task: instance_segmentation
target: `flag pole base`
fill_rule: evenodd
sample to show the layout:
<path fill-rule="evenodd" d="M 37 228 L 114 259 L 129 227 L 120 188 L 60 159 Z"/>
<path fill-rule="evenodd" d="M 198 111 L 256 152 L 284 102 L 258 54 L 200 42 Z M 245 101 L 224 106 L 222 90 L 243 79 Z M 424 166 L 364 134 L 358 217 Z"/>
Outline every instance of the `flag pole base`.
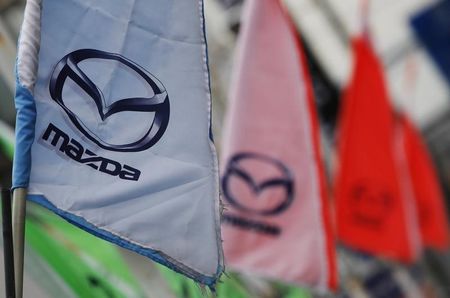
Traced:
<path fill-rule="evenodd" d="M 15 280 L 15 288 L 16 298 L 23 298 L 23 286 L 24 252 L 25 224 L 26 204 L 27 188 L 16 188 L 13 193 L 13 199 L 12 208 L 13 216 L 12 220 L 13 232 L 14 258 Z"/>
<path fill-rule="evenodd" d="M 11 194 L 10 189 L 1 189 L 2 213 L 3 240 L 4 252 L 4 260 L 5 282 L 5 292 L 7 298 L 15 298 L 15 286 L 14 265 L 13 261 L 14 257 L 13 246 L 12 222 L 11 199 Z"/>

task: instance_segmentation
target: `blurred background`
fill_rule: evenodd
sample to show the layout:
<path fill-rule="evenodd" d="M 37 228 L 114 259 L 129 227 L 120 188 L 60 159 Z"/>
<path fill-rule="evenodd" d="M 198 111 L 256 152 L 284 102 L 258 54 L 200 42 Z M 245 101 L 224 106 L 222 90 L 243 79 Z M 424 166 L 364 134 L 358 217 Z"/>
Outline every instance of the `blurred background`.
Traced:
<path fill-rule="evenodd" d="M 396 109 L 406 112 L 421 130 L 432 154 L 448 204 L 450 193 L 450 1 L 418 0 L 372 0 L 370 4 L 369 28 L 375 49 L 384 64 L 389 93 Z M 124 251 L 95 238 L 68 224 L 46 211 L 30 203 L 28 208 L 25 271 L 25 297 L 201 297 L 208 294 L 204 289 L 147 261 L 142 257 Z M 341 289 L 337 294 L 321 294 L 248 275 L 230 273 L 219 287 L 219 297 L 450 297 L 450 254 L 427 252 L 421 263 L 408 267 L 402 266 L 360 254 L 341 248 L 339 254 Z M 348 82 L 353 66 L 353 59 L 349 41 L 361 28 L 361 0 L 283 0 L 296 25 L 304 44 L 313 81 L 317 108 L 319 113 L 324 157 L 330 168 L 335 140 L 335 129 L 341 92 Z M 222 125 L 227 106 L 229 83 L 243 0 L 205 0 L 213 99 L 213 128 L 217 147 L 220 153 Z M 10 185 L 13 133 L 15 114 L 13 99 L 15 81 L 14 68 L 17 41 L 24 10 L 25 0 L 0 0 L 0 183 L 5 186 Z M 0 277 L 0 290 L 4 285 L 4 278 Z M 419 18 L 423 21 L 418 25 L 413 21 Z"/>

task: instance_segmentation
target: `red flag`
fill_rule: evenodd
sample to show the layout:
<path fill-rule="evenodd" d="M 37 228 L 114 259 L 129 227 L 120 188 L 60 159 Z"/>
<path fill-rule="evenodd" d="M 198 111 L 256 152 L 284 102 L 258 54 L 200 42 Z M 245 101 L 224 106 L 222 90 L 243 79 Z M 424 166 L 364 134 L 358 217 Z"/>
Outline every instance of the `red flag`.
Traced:
<path fill-rule="evenodd" d="M 404 114 L 399 117 L 399 123 L 401 131 L 401 139 L 409 173 L 409 181 L 412 188 L 412 194 L 415 201 L 421 235 L 423 244 L 428 247 L 440 250 L 445 250 L 449 248 L 449 233 L 443 194 L 439 184 L 438 179 L 433 164 L 426 147 L 422 140 L 421 136 L 414 125 Z"/>
<path fill-rule="evenodd" d="M 339 151 L 339 159 L 335 189 L 336 214 L 338 237 L 343 243 L 355 249 L 368 253 L 385 256 L 404 261 L 411 261 L 417 257 L 420 249 L 418 238 L 415 231 L 414 212 L 410 209 L 412 203 L 406 200 L 405 191 L 399 181 L 398 168 L 394 154 L 394 141 L 395 121 L 390 104 L 384 81 L 382 68 L 367 39 L 360 38 L 354 41 L 353 46 L 356 62 L 352 79 L 344 95 L 340 120 Z"/>
<path fill-rule="evenodd" d="M 324 289 L 337 288 L 334 240 L 329 222 L 328 203 L 323 170 L 319 153 L 317 116 L 314 107 L 311 87 L 297 33 L 284 12 L 278 0 L 247 0 L 244 14 L 232 95 L 230 99 L 222 160 L 223 169 L 222 187 L 226 205 L 223 221 L 224 248 L 227 262 L 231 268 L 282 280 Z"/>

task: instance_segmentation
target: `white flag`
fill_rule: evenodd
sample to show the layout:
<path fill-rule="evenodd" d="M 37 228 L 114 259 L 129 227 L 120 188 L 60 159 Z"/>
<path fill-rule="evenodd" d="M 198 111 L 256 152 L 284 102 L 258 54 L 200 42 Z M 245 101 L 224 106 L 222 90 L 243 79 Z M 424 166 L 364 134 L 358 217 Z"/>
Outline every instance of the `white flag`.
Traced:
<path fill-rule="evenodd" d="M 193 0 L 172 1 L 159 0 L 112 1 L 108 0 L 28 0 L 19 45 L 17 64 L 17 149 L 14 168 L 14 187 L 29 187 L 28 199 L 43 205 L 78 226 L 100 237 L 153 259 L 203 284 L 213 286 L 223 270 L 222 250 L 220 242 L 218 169 L 215 149 L 211 139 L 210 115 L 211 109 L 207 53 L 204 29 L 203 1 Z"/>

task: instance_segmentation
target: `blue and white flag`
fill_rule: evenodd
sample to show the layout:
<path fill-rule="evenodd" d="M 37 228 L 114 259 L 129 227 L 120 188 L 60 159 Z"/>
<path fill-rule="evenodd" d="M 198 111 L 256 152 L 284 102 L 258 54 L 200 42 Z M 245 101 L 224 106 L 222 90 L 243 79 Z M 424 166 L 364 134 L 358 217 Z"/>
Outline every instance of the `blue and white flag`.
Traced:
<path fill-rule="evenodd" d="M 157 261 L 205 285 L 213 286 L 223 270 L 223 261 L 220 234 L 219 194 L 217 157 L 211 136 L 211 107 L 203 6 L 203 0 L 28 0 L 19 43 L 16 98 L 17 118 L 16 140 L 17 144 L 13 175 L 13 188 L 29 188 L 28 199 L 45 206 L 69 221 L 93 234 Z"/>

